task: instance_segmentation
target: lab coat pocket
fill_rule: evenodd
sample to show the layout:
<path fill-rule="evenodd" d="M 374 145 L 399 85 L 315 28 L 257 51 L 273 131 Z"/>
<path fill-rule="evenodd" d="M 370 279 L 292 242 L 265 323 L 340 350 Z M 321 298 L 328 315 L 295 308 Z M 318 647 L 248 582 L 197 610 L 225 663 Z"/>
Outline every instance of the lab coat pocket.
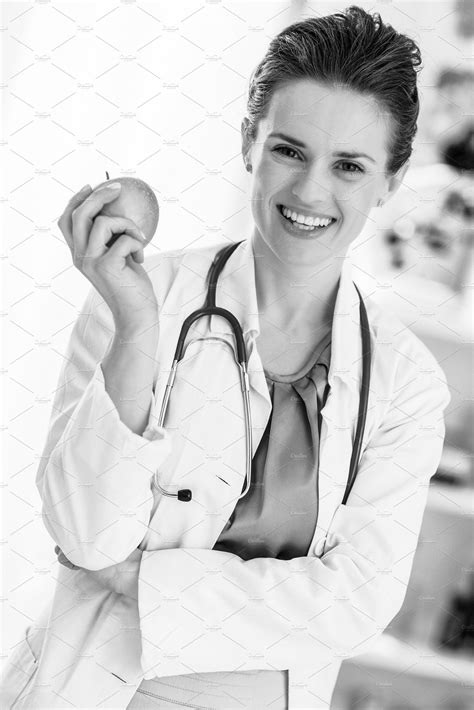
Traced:
<path fill-rule="evenodd" d="M 38 660 L 34 654 L 28 639 L 31 627 L 28 627 L 25 632 L 25 636 L 16 647 L 6 664 L 6 667 L 3 674 L 0 693 L 1 707 L 10 710 L 18 707 L 18 702 L 24 695 L 31 683 L 36 673 L 38 666 Z"/>

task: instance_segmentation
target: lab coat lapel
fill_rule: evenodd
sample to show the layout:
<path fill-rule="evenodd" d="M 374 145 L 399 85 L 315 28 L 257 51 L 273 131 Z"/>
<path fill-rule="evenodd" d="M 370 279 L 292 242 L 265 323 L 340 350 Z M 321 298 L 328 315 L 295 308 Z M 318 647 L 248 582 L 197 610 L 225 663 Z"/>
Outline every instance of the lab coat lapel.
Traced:
<path fill-rule="evenodd" d="M 343 497 L 348 477 L 350 461 L 355 435 L 359 402 L 359 395 L 362 372 L 362 351 L 359 308 L 360 301 L 352 279 L 351 261 L 346 257 L 341 270 L 341 276 L 335 305 L 332 328 L 331 357 L 328 379 L 330 387 L 329 394 L 322 412 L 318 485 L 319 512 L 314 538 L 318 546 L 316 551 L 319 556 L 324 552 L 323 542 L 336 510 Z"/>

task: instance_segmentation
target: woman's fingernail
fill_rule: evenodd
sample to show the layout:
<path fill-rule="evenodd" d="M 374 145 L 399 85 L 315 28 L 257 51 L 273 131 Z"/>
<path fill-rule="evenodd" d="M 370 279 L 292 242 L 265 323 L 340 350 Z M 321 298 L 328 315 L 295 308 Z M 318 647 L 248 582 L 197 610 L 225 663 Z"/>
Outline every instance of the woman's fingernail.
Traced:
<path fill-rule="evenodd" d="M 90 184 L 85 184 L 79 191 L 79 193 L 82 193 L 88 190 L 92 189 Z"/>

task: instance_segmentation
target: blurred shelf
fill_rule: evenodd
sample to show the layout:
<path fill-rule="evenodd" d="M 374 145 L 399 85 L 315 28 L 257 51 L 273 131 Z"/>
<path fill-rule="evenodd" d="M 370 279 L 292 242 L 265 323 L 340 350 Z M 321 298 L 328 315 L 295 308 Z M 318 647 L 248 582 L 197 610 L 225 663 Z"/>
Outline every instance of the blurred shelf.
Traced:
<path fill-rule="evenodd" d="M 469 656 L 458 653 L 441 652 L 431 648 L 417 646 L 415 641 L 402 641 L 388 634 L 382 634 L 371 651 L 346 661 L 349 664 L 409 677 L 424 680 L 430 679 L 447 683 L 453 683 L 472 687 L 474 683 L 474 656 Z"/>
<path fill-rule="evenodd" d="M 427 508 L 431 511 L 453 515 L 470 517 L 474 516 L 474 488 L 465 486 L 457 486 L 433 481 L 430 486 L 428 495 Z"/>

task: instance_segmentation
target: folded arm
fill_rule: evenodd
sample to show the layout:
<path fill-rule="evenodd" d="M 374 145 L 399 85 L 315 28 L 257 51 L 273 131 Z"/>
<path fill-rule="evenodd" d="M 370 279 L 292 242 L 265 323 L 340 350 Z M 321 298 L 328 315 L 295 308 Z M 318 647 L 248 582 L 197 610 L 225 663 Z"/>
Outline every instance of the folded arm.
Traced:
<path fill-rule="evenodd" d="M 142 666 L 146 677 L 184 673 L 260 669 L 270 668 L 284 670 L 294 665 L 314 667 L 336 657 L 343 658 L 363 653 L 388 625 L 402 605 L 417 545 L 430 479 L 439 464 L 444 436 L 443 410 L 449 401 L 449 394 L 441 371 L 414 374 L 414 369 L 399 380 L 396 393 L 382 425 L 372 438 L 361 459 L 358 475 L 347 504 L 338 506 L 329 527 L 322 555 L 283 560 L 270 558 L 242 559 L 230 553 L 206 549 L 177 549 L 145 551 L 142 557 L 139 580 L 139 609 L 142 634 Z"/>

